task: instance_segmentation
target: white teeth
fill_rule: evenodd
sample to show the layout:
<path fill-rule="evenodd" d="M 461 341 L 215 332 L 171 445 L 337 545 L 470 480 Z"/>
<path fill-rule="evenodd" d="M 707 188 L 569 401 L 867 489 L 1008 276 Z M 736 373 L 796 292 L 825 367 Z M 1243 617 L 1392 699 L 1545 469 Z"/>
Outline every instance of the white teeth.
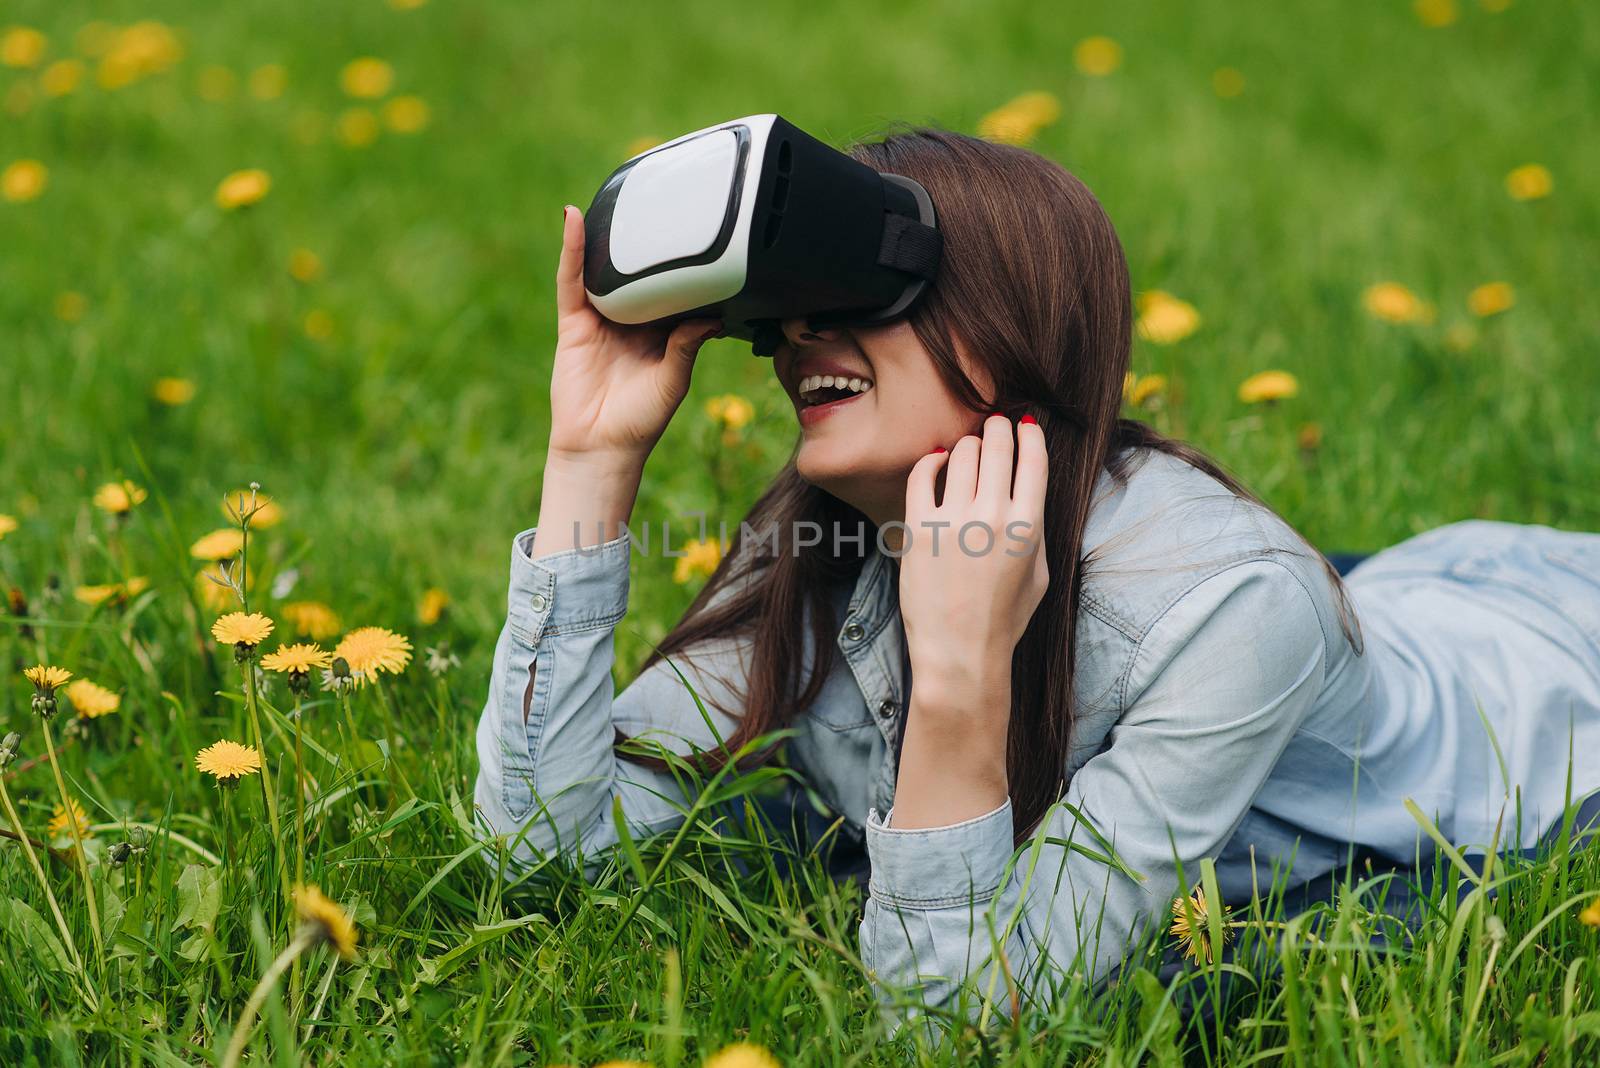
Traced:
<path fill-rule="evenodd" d="M 873 382 L 868 378 L 837 375 L 813 375 L 800 379 L 796 390 L 802 397 L 819 389 L 828 388 L 846 389 L 858 393 L 864 392 L 873 388 Z"/>

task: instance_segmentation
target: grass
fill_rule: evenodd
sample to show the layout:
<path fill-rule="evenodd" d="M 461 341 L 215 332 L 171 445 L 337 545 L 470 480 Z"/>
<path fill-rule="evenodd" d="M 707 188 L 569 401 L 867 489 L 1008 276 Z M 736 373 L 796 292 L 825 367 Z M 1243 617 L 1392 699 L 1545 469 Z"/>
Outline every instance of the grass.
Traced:
<path fill-rule="evenodd" d="M 587 198 L 637 137 L 667 137 L 735 115 L 774 110 L 837 144 L 903 118 L 967 130 L 1015 93 L 1043 88 L 1060 96 L 1064 115 L 1032 143 L 1095 188 L 1121 230 L 1137 290 L 1165 289 L 1199 309 L 1201 329 L 1174 346 L 1138 343 L 1134 369 L 1169 379 L 1142 417 L 1211 451 L 1325 549 L 1372 549 L 1469 515 L 1600 530 L 1600 301 L 1600 203 L 1588 191 L 1600 154 L 1591 69 L 1600 23 L 1592 6 L 1461 4 L 1451 26 L 1425 28 L 1406 3 L 1265 5 L 685 4 L 618 7 L 452 0 L 403 11 L 381 4 L 20 1 L 0 21 L 39 28 L 50 49 L 39 67 L 0 69 L 0 166 L 35 158 L 49 169 L 41 197 L 0 206 L 0 510 L 20 522 L 0 543 L 0 581 L 29 604 L 0 617 L 0 729 L 23 736 L 5 787 L 38 851 L 42 882 L 14 841 L 0 842 L 0 1063 L 205 1063 L 222 1056 L 255 985 L 297 929 L 281 887 L 298 872 L 354 913 L 364 953 L 354 964 L 312 948 L 269 995 L 248 1048 L 260 1063 L 691 1063 L 740 1038 L 768 1046 L 786 1063 L 892 1063 L 856 953 L 857 890 L 833 886 L 813 857 L 784 879 L 758 829 L 640 844 L 586 885 L 555 865 L 511 892 L 487 874 L 497 847 L 472 833 L 473 730 L 500 621 L 510 536 L 534 522 L 545 433 L 558 210 Z M 1127 1063 L 1582 1064 L 1600 1052 L 1595 935 L 1578 912 L 1597 875 L 1594 851 L 1558 849 L 1500 873 L 1491 897 L 1444 857 L 1414 940 L 1376 939 L 1382 918 L 1355 872 L 1319 929 L 1239 954 L 1232 997 L 1212 1023 L 1183 1024 L 1177 1007 L 1218 972 L 1202 965 L 1169 976 L 1151 956 L 1103 996 L 1069 983 L 1046 1014 L 926 1056 L 927 1062 Z M 283 506 L 285 521 L 251 536 L 252 600 L 287 636 L 286 600 L 324 600 L 350 626 L 385 625 L 411 637 L 417 656 L 405 672 L 342 700 L 316 689 L 304 705 L 305 791 L 297 798 L 292 697 L 274 681 L 256 708 L 284 830 L 274 837 L 259 775 L 221 792 L 192 765 L 201 745 L 252 738 L 241 668 L 211 641 L 190 544 L 223 523 L 221 495 L 256 480 Z M 650 463 L 635 519 L 692 534 L 694 509 L 734 522 L 786 455 L 795 430 L 766 363 L 724 340 L 704 351 L 691 396 Z M 54 661 L 121 694 L 121 709 L 69 735 L 67 702 L 51 726 L 65 788 L 87 809 L 96 930 L 69 835 L 46 842 L 59 791 L 21 667 Z M 181 33 L 176 63 L 115 91 L 84 81 L 59 99 L 36 91 L 44 63 L 75 54 L 89 20 L 159 20 Z M 381 56 L 432 111 L 427 129 L 351 147 L 338 134 L 347 107 L 338 72 L 357 55 Z M 616 636 L 621 683 L 693 596 L 656 556 L 635 561 L 630 615 Z M 1391 279 L 1436 308 L 1431 322 L 1384 323 L 1362 310 L 1366 287 Z M 254 166 L 272 175 L 269 195 L 246 211 L 220 211 L 211 197 L 225 174 Z M 1299 378 L 1299 395 L 1264 410 L 1234 396 L 1246 375 L 1276 367 Z M 1122 43 L 1122 66 L 1102 79 L 1073 70 L 1074 44 L 1093 33 Z M 758 417 L 725 445 L 703 403 L 731 392 L 751 399 Z M 121 524 L 90 504 L 96 486 L 126 477 L 151 495 Z M 85 606 L 73 591 L 138 575 L 150 585 L 124 605 Z M 1468 292 L 1493 279 L 1513 285 L 1515 307 L 1483 320 L 1467 311 Z M 1513 201 L 1503 177 L 1533 161 L 1555 176 L 1550 197 Z M 169 407 L 150 395 L 162 375 L 193 382 L 194 399 Z M 251 71 L 282 65 L 282 95 L 253 96 Z M 321 276 L 301 282 L 287 268 L 298 247 L 321 258 Z M 452 597 L 441 618 L 422 623 L 417 602 L 434 586 Z M 1243 94 L 1223 100 L 1211 88 L 1218 67 L 1242 71 Z M 429 647 L 460 659 L 436 675 L 423 664 Z M 303 804 L 308 844 L 301 855 L 288 828 Z M 113 864 L 140 827 L 146 849 Z M 1307 422 L 1322 428 L 1317 448 L 1297 444 Z"/>

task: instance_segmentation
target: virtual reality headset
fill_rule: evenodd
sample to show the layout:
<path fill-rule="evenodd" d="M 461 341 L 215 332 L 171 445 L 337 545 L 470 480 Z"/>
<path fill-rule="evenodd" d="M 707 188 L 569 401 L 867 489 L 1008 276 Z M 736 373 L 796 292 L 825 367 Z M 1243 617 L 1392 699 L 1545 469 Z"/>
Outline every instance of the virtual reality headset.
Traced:
<path fill-rule="evenodd" d="M 924 186 L 904 176 L 882 173 L 819 141 L 776 114 L 760 114 L 719 123 L 652 147 L 623 163 L 602 184 L 586 212 L 585 288 L 593 305 L 605 318 L 623 324 L 671 323 L 690 318 L 722 318 L 727 335 L 750 340 L 755 355 L 770 356 L 783 339 L 780 320 L 804 317 L 812 330 L 889 322 L 908 313 L 936 277 L 943 251 L 933 203 Z"/>

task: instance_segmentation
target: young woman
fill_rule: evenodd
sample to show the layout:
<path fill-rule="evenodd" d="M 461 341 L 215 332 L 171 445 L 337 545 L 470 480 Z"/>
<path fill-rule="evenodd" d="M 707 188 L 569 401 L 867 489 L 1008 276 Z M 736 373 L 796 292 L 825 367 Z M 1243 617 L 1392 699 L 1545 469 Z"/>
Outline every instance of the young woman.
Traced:
<path fill-rule="evenodd" d="M 507 616 L 479 729 L 478 809 L 521 855 L 595 856 L 614 843 L 613 798 L 641 837 L 673 828 L 690 802 L 661 760 L 615 753 L 622 738 L 644 734 L 712 769 L 748 738 L 791 725 L 790 759 L 864 841 L 871 868 L 860 946 L 892 1023 L 951 1000 L 967 982 L 1006 1010 L 1010 983 L 1026 997 L 1039 977 L 1071 969 L 1101 979 L 1150 922 L 1164 923 L 1210 857 L 1225 899 L 1245 898 L 1279 870 L 1300 881 L 1332 871 L 1356 846 L 1406 865 L 1417 856 L 1419 826 L 1402 804 L 1413 798 L 1456 843 L 1530 840 L 1562 817 L 1569 756 L 1576 794 L 1600 785 L 1600 535 L 1489 521 L 1453 522 L 1377 553 L 1343 580 L 1324 556 L 1203 454 L 1119 414 L 1131 336 L 1129 279 L 1118 237 L 1086 186 L 1039 154 L 932 128 L 849 148 L 859 161 L 921 181 L 938 205 L 946 255 L 936 284 L 907 320 L 816 335 L 789 321 L 773 368 L 797 410 L 798 443 L 699 597 L 633 683 L 613 691 L 613 629 L 627 608 L 630 515 L 646 458 L 685 395 L 697 349 L 720 325 L 696 320 L 668 329 L 609 324 L 588 304 L 582 282 L 583 219 L 565 209 L 549 443 L 537 526 L 515 537 Z"/>

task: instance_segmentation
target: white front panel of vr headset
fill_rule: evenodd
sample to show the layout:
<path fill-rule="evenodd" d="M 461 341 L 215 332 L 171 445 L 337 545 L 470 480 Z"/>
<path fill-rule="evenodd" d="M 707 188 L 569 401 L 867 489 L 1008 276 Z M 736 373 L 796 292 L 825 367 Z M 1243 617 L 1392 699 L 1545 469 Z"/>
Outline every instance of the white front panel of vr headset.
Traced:
<path fill-rule="evenodd" d="M 727 128 L 745 124 L 750 129 L 751 141 L 733 232 L 723 254 L 712 262 L 667 270 L 632 281 L 601 297 L 589 292 L 590 300 L 604 316 L 619 323 L 640 323 L 735 296 L 745 284 L 749 238 L 760 167 L 775 114 L 747 116 L 687 134 L 643 154 L 647 157 L 632 169 L 619 192 L 611 228 L 611 260 L 618 270 L 628 274 L 667 260 L 706 251 L 716 240 L 737 166 L 737 140 Z"/>
<path fill-rule="evenodd" d="M 617 197 L 611 227 L 610 255 L 616 270 L 633 275 L 665 261 L 702 254 L 712 246 L 722 225 L 737 161 L 738 138 L 725 129 L 650 155 L 629 171 Z"/>

